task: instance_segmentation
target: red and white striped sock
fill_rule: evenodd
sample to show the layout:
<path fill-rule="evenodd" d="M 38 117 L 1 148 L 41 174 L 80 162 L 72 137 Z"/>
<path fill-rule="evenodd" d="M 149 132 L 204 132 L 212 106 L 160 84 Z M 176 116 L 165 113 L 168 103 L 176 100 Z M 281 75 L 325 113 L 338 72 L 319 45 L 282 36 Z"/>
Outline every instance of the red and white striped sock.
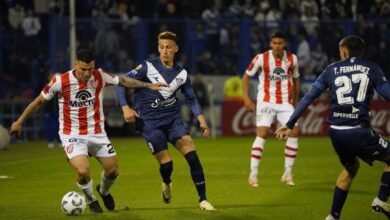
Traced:
<path fill-rule="evenodd" d="M 260 161 L 262 157 L 263 150 L 265 141 L 266 140 L 260 137 L 256 137 L 255 141 L 253 143 L 251 151 L 251 164 L 250 164 L 251 176 L 257 176 L 258 172 L 258 168 Z"/>
<path fill-rule="evenodd" d="M 285 151 L 285 173 L 290 174 L 291 174 L 292 170 L 298 150 L 298 138 L 295 138 L 289 137 L 286 142 Z"/>

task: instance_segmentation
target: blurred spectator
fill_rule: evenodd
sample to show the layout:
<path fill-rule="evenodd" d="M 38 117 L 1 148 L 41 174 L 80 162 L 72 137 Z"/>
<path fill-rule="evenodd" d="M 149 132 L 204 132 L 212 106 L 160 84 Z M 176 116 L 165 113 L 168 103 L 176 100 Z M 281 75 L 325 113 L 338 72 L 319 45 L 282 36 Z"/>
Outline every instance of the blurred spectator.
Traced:
<path fill-rule="evenodd" d="M 11 32 L 12 46 L 15 50 L 16 51 L 20 51 L 22 48 L 23 36 L 23 32 L 21 26 L 23 21 L 25 17 L 25 13 L 24 8 L 19 4 L 21 3 L 16 3 L 14 7 L 8 9 L 8 20 L 11 27 Z"/>
<path fill-rule="evenodd" d="M 59 119 L 58 106 L 58 102 L 57 98 L 54 98 L 45 105 L 44 106 L 44 124 L 47 142 L 48 142 L 48 148 L 54 148 L 57 144 L 57 146 L 61 147 L 60 143 L 61 143 L 58 132 L 59 130 Z M 50 83 L 51 78 L 55 75 L 51 73 L 49 73 L 47 77 Z"/>
<path fill-rule="evenodd" d="M 24 19 L 22 23 L 22 27 L 24 31 L 25 40 L 24 41 L 24 48 L 28 50 L 29 57 L 31 58 L 35 56 L 37 56 L 40 45 L 40 41 L 38 36 L 39 32 L 41 29 L 41 24 L 39 18 L 35 16 L 31 8 L 27 10 L 27 15 Z"/>
<path fill-rule="evenodd" d="M 297 54 L 300 72 L 303 75 L 310 72 L 310 49 L 309 44 L 304 34 L 299 34 L 299 42 L 297 50 Z"/>
<path fill-rule="evenodd" d="M 218 21 L 220 14 L 219 12 L 220 6 L 216 4 L 214 4 L 209 8 L 205 9 L 202 13 L 202 19 L 205 23 L 206 24 L 206 28 L 205 32 L 207 36 L 208 42 L 207 47 L 211 52 L 214 55 L 216 55 L 218 50 L 219 42 L 219 32 Z"/>
<path fill-rule="evenodd" d="M 311 67 L 311 71 L 312 69 L 313 76 L 318 77 L 321 73 L 326 67 L 329 64 L 327 55 L 323 52 L 321 44 L 317 44 L 314 48 L 314 49 L 311 53 L 311 59 L 310 57 L 311 63 L 310 61 Z"/>
<path fill-rule="evenodd" d="M 223 93 L 226 99 L 242 99 L 243 93 L 242 85 L 240 76 L 236 73 L 234 73 L 224 82 Z"/>

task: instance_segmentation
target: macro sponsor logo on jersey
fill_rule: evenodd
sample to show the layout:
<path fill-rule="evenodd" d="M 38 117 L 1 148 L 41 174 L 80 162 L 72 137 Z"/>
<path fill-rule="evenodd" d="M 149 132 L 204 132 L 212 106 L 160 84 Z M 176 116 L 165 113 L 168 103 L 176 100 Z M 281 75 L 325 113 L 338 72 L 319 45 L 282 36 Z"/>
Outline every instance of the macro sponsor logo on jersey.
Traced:
<path fill-rule="evenodd" d="M 78 91 L 75 97 L 76 100 L 69 100 L 68 105 L 71 107 L 87 107 L 93 105 L 95 101 L 95 98 L 91 98 L 92 96 L 90 92 L 86 90 L 80 90 L 82 91 Z"/>
<path fill-rule="evenodd" d="M 269 76 L 269 80 L 274 81 L 287 80 L 289 77 L 287 73 L 285 72 L 283 68 L 278 67 L 273 70 L 273 71 Z"/>
<path fill-rule="evenodd" d="M 155 100 L 151 105 L 152 108 L 164 107 L 174 105 L 172 104 L 176 103 L 177 99 L 176 97 L 172 97 L 170 98 L 169 98 L 165 100 L 155 99 Z"/>

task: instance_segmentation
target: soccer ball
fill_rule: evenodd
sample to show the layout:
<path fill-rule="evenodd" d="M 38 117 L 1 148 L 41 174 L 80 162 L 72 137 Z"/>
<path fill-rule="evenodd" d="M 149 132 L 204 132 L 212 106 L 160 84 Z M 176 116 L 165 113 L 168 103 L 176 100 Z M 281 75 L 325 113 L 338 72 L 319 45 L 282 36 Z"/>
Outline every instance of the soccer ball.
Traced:
<path fill-rule="evenodd" d="M 63 197 L 61 203 L 61 207 L 63 212 L 68 215 L 78 215 L 82 214 L 86 207 L 86 200 L 84 196 L 77 192 L 73 191 L 66 193 Z"/>

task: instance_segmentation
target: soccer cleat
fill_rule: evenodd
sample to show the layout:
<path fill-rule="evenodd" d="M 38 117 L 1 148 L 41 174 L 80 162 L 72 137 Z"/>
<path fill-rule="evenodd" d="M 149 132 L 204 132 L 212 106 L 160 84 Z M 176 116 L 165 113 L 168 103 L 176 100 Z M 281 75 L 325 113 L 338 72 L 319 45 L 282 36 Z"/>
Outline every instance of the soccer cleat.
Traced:
<path fill-rule="evenodd" d="M 163 201 L 167 204 L 169 204 L 171 201 L 172 186 L 172 182 L 168 184 L 167 184 L 163 182 L 162 185 L 162 193 Z"/>
<path fill-rule="evenodd" d="M 377 197 L 373 200 L 373 201 L 371 206 L 374 211 L 383 213 L 389 220 L 390 218 L 390 204 L 381 200 Z"/>
<path fill-rule="evenodd" d="M 291 174 L 287 174 L 285 172 L 281 178 L 281 182 L 286 184 L 288 186 L 295 186 L 295 184 L 293 180 L 293 176 Z"/>
<path fill-rule="evenodd" d="M 326 220 L 339 220 L 335 218 L 334 218 L 330 213 L 325 219 Z"/>
<path fill-rule="evenodd" d="M 96 187 L 96 189 L 98 193 L 101 197 L 103 200 L 104 204 L 107 209 L 111 211 L 115 209 L 115 203 L 113 198 L 111 194 L 109 193 L 106 195 L 102 195 L 100 192 L 100 185 L 99 183 Z"/>
<path fill-rule="evenodd" d="M 89 202 L 89 207 L 92 213 L 102 213 L 103 211 L 100 205 L 96 199 L 95 201 L 94 201 L 90 203 Z"/>
<path fill-rule="evenodd" d="M 213 207 L 214 206 L 210 204 L 207 200 L 204 200 L 199 203 L 201 209 L 203 210 L 212 211 L 217 210 Z"/>
<path fill-rule="evenodd" d="M 258 181 L 256 176 L 250 176 L 248 180 L 249 185 L 253 187 L 258 187 L 259 185 L 258 186 Z"/>

